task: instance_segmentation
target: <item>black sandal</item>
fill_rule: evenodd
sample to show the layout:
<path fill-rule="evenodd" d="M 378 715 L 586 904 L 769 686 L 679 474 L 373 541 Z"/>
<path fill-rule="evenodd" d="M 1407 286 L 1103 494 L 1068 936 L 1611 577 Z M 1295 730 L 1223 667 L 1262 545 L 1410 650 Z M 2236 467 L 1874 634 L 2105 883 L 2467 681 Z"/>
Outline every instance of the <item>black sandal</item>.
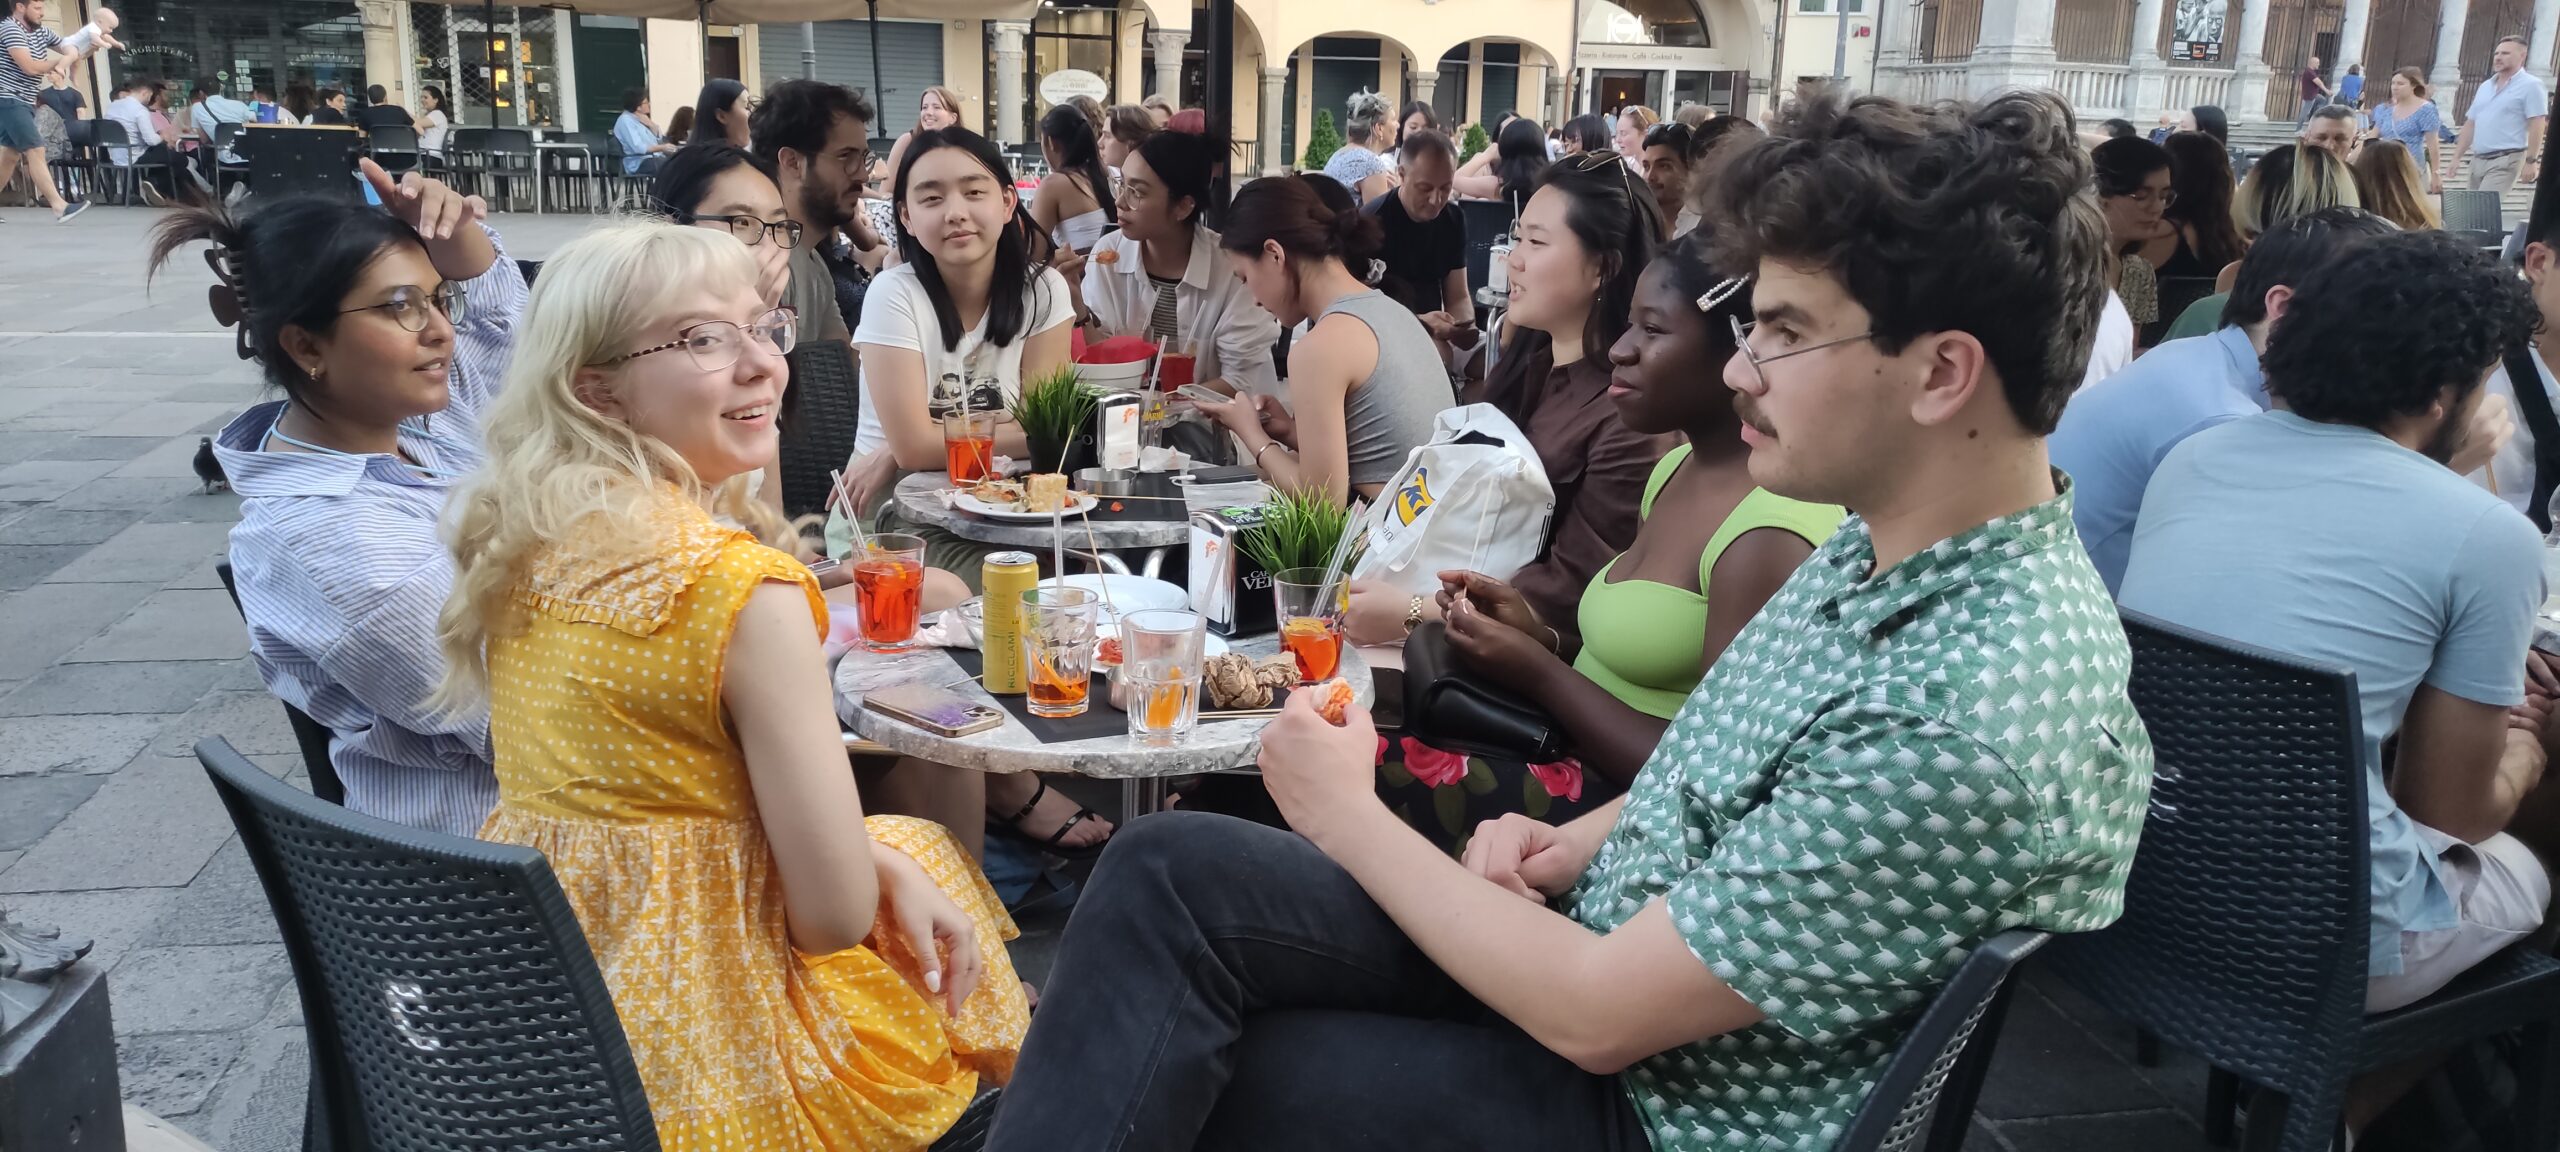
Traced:
<path fill-rule="evenodd" d="M 1109 843 L 1109 838 L 1090 845 L 1075 847 L 1065 845 L 1061 842 L 1076 827 L 1088 819 L 1099 819 L 1099 814 L 1079 804 L 1076 812 L 1045 839 L 1036 838 L 1021 826 L 1021 822 L 1030 816 L 1050 791 L 1049 784 L 1035 775 L 1037 786 L 1034 796 L 1012 816 L 1001 819 L 1002 826 L 1013 835 L 1036 844 L 1042 851 L 1073 860 L 1085 860 L 1097 857 Z"/>

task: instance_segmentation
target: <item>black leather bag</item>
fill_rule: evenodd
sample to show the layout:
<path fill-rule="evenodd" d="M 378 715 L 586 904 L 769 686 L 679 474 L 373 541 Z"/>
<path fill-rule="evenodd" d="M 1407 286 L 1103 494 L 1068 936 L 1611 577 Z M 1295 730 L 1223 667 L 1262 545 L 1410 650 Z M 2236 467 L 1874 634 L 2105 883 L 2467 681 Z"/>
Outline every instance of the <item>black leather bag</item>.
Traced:
<path fill-rule="evenodd" d="M 1567 758 L 1565 734 L 1551 714 L 1509 691 L 1483 681 L 1463 669 L 1448 640 L 1444 624 L 1434 621 L 1421 624 L 1404 644 L 1404 731 L 1412 738 L 1446 751 L 1533 764 L 1551 763 Z"/>

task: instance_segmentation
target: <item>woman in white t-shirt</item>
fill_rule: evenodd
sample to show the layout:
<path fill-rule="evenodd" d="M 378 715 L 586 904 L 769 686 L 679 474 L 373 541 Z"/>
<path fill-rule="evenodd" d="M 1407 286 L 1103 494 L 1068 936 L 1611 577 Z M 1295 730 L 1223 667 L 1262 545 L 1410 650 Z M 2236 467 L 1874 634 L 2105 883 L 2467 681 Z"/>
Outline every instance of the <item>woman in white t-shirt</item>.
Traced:
<path fill-rule="evenodd" d="M 902 263 L 871 282 L 855 341 L 863 375 L 856 453 L 875 467 L 854 469 L 866 481 L 855 496 L 875 500 L 887 494 L 882 457 L 902 471 L 940 471 L 946 463 L 940 418 L 966 404 L 973 411 L 1003 411 L 1025 381 L 1068 363 L 1073 298 L 1059 273 L 1032 262 L 1018 217 L 1014 181 L 995 145 L 973 131 L 954 127 L 917 133 L 894 179 Z M 996 452 L 1018 458 L 1028 455 L 1020 427 L 1006 423 L 998 425 Z M 978 566 L 956 555 L 945 566 L 974 580 Z"/>
<path fill-rule="evenodd" d="M 421 88 L 423 112 L 415 122 L 421 153 L 442 157 L 449 128 L 449 118 L 444 110 L 445 100 L 443 91 L 435 85 L 426 85 Z"/>

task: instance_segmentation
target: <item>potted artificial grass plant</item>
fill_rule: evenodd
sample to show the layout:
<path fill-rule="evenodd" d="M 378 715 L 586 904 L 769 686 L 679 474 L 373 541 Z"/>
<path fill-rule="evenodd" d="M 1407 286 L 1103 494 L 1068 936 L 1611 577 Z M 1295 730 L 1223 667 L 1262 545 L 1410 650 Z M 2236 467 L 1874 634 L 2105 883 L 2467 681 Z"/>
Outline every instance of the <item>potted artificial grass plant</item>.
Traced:
<path fill-rule="evenodd" d="M 1266 571 L 1274 574 L 1298 568 L 1325 569 L 1350 520 L 1349 510 L 1321 489 L 1279 490 L 1260 507 L 1261 522 L 1239 534 L 1238 547 Z"/>
<path fill-rule="evenodd" d="M 1094 389 L 1086 385 L 1072 364 L 1025 382 L 1010 407 L 1011 415 L 1024 431 L 1034 472 L 1052 472 L 1071 476 L 1077 469 L 1094 466 L 1097 456 L 1093 420 L 1099 398 Z"/>

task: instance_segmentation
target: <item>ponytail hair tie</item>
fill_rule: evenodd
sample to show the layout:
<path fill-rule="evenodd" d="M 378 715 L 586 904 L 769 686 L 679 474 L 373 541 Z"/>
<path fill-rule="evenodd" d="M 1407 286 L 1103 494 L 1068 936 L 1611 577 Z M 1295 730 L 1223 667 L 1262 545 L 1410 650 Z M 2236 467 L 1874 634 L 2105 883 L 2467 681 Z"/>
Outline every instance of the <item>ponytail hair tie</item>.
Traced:
<path fill-rule="evenodd" d="M 1386 275 L 1387 267 L 1382 259 L 1372 258 L 1367 263 L 1367 269 L 1363 280 L 1365 284 L 1373 287 L 1381 283 Z"/>

